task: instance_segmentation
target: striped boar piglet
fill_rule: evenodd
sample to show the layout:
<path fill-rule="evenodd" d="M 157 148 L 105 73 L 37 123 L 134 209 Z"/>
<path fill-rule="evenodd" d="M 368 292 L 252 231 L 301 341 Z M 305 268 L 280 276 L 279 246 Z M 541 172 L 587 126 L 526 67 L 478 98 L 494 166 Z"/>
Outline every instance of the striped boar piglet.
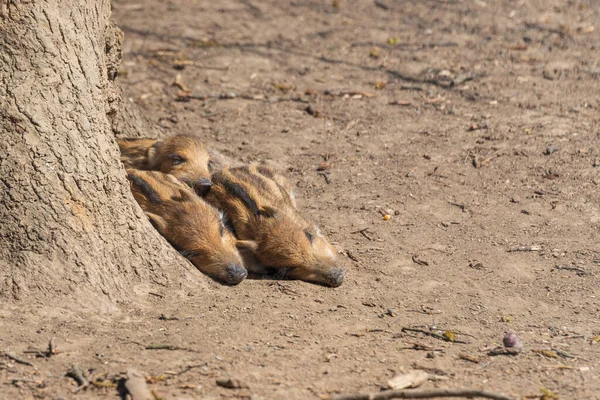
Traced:
<path fill-rule="evenodd" d="M 243 261 L 236 247 L 237 241 L 231 232 L 225 227 L 222 213 L 198 196 L 188 187 L 173 176 L 155 171 L 145 171 L 128 169 L 127 176 L 134 197 L 159 233 L 169 241 L 174 248 L 187 258 L 202 272 L 218 281 L 228 284 L 236 284 L 242 281 L 247 275 L 247 271 L 243 265 Z"/>
<path fill-rule="evenodd" d="M 338 261 L 336 251 L 315 225 L 303 217 L 297 210 L 294 196 L 287 180 L 267 166 L 259 164 L 234 168 L 226 168 L 212 175 L 213 185 L 206 197 L 207 201 L 225 212 L 228 221 L 235 235 L 244 242 L 238 245 L 247 269 L 254 274 L 273 274 L 277 277 L 295 279 L 336 287 L 342 284 L 344 278 L 345 270 L 337 266 Z"/>
<path fill-rule="evenodd" d="M 192 187 L 201 196 L 205 195 L 210 189 L 211 185 L 209 166 L 210 156 L 205 146 L 199 138 L 187 135 L 176 135 L 163 140 L 140 138 L 121 138 L 117 139 L 121 154 L 121 159 L 126 169 L 152 170 L 170 174 Z"/>

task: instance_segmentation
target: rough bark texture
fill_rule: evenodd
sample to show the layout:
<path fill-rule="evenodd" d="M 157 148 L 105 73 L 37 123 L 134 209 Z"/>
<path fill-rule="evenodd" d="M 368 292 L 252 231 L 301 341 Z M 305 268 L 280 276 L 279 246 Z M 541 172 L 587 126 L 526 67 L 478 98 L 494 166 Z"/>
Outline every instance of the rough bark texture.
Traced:
<path fill-rule="evenodd" d="M 13 4 L 0 20 L 0 221 L 0 297 L 20 299 L 25 297 L 42 298 L 57 295 L 89 301 L 119 300 L 160 288 L 180 288 L 184 285 L 203 282 L 198 273 L 165 242 L 151 226 L 133 199 L 126 181 L 113 134 L 113 127 L 122 134 L 131 129 L 131 136 L 138 136 L 135 111 L 121 112 L 123 106 L 115 84 L 121 53 L 122 33 L 110 22 L 110 4 L 109 0 L 77 1 L 37 1 Z"/>

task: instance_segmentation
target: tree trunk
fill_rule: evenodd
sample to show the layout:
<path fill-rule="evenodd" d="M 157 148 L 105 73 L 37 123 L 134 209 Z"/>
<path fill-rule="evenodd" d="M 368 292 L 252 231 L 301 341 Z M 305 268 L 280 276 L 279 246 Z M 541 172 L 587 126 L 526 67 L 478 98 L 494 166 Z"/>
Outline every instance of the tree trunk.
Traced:
<path fill-rule="evenodd" d="M 118 90 L 114 83 L 121 57 L 122 34 L 110 20 L 110 0 L 72 1 L 39 0 L 7 3 L 3 0 L 0 26 L 0 221 L 0 297 L 39 299 L 58 296 L 85 301 L 122 300 L 153 291 L 179 289 L 199 284 L 205 287 L 201 275 L 171 247 L 151 226 L 131 195 L 112 130 L 136 136 L 139 123 L 135 110 L 124 113 Z"/>

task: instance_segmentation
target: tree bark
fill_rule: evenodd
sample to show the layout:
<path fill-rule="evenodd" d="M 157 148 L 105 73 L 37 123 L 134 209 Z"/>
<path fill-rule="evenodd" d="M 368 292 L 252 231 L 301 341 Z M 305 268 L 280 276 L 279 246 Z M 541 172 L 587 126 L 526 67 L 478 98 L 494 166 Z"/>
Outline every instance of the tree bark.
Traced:
<path fill-rule="evenodd" d="M 122 34 L 110 20 L 110 0 L 73 1 L 35 0 L 27 2 L 1 2 L 3 8 L 0 20 L 0 297 L 17 299 L 53 297 L 57 296 L 84 301 L 122 300 L 151 291 L 185 288 L 200 284 L 205 287 L 204 280 L 151 226 L 131 195 L 112 130 L 138 137 L 141 122 L 133 109 L 125 112 L 115 81 L 121 57 Z"/>

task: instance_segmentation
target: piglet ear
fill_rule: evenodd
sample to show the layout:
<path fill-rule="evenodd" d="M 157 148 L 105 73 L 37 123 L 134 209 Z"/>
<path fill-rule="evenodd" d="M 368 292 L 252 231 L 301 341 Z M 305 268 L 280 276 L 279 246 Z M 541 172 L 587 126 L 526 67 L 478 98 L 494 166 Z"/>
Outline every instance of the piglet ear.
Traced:
<path fill-rule="evenodd" d="M 275 218 L 277 217 L 279 212 L 276 208 L 269 206 L 263 206 L 259 212 L 259 215 L 264 216 L 268 218 Z"/>
<path fill-rule="evenodd" d="M 257 242 L 250 240 L 236 240 L 236 246 L 243 260 L 244 267 L 251 273 L 265 274 L 267 272 L 258 259 L 256 255 L 257 247 L 258 247 Z"/>
<path fill-rule="evenodd" d="M 148 148 L 146 154 L 149 166 L 152 168 L 156 168 L 158 162 L 157 157 L 159 151 L 162 146 L 162 141 L 158 141 Z"/>
<path fill-rule="evenodd" d="M 190 190 L 189 190 L 187 186 L 186 188 L 183 183 L 179 182 L 183 187 L 179 188 L 178 193 L 179 191 L 179 196 L 173 196 L 171 199 L 175 201 L 193 201 L 193 198 L 196 196 L 195 193 Z"/>
<path fill-rule="evenodd" d="M 154 227 L 161 233 L 166 231 L 167 229 L 167 222 L 160 216 L 156 214 L 148 212 L 145 212 L 146 216 L 147 216 Z"/>

